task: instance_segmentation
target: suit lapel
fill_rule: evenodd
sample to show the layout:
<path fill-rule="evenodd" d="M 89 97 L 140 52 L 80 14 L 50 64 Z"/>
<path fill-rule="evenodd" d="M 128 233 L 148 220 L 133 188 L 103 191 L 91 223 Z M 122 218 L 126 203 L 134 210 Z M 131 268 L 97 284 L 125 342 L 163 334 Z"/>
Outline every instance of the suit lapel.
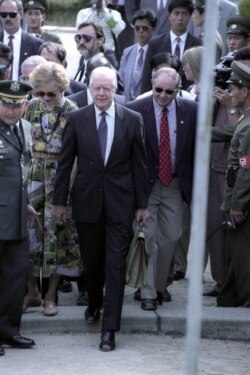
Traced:
<path fill-rule="evenodd" d="M 189 127 L 187 125 L 187 115 L 185 106 L 177 97 L 176 100 L 176 117 L 177 127 L 176 148 L 176 167 L 178 164 L 179 160 L 180 160 L 183 149 L 183 145 L 185 144 L 186 138 L 188 135 L 188 131 Z"/>
<path fill-rule="evenodd" d="M 153 104 L 153 99 L 151 95 L 149 102 L 145 103 L 145 107 L 143 109 L 143 113 L 145 114 L 142 114 L 144 119 L 145 127 L 146 138 L 149 145 L 153 151 L 157 158 L 158 158 L 159 153 L 158 138 L 157 139 L 156 123 Z"/>
<path fill-rule="evenodd" d="M 112 158 L 115 158 L 116 153 L 119 153 L 119 146 L 121 143 L 123 139 L 124 131 L 126 128 L 126 126 L 124 122 L 126 121 L 122 108 L 122 106 L 115 104 L 115 118 L 114 131 L 114 135 L 112 144 L 109 156 L 106 164 L 105 167 L 107 167 L 112 160 Z"/>
<path fill-rule="evenodd" d="M 80 121 L 84 123 L 85 125 L 84 130 L 85 128 L 85 134 L 81 129 L 81 135 L 85 141 L 84 144 L 89 151 L 90 154 L 94 152 L 95 158 L 97 157 L 99 161 L 103 164 L 103 161 L 101 153 L 96 122 L 94 104 L 91 104 L 91 105 L 87 107 L 87 111 L 85 117 L 85 118 L 80 117 Z"/>

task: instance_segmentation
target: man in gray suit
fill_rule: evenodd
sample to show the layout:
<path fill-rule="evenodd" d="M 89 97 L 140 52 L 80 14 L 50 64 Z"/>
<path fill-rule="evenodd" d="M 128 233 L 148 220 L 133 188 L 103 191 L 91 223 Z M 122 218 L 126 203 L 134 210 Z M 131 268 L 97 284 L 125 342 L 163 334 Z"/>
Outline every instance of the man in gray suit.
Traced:
<path fill-rule="evenodd" d="M 141 77 L 143 69 L 144 60 L 148 47 L 148 43 L 152 36 L 157 23 L 157 19 L 155 15 L 151 10 L 145 9 L 141 9 L 135 13 L 132 23 L 133 23 L 135 36 L 137 43 L 125 49 L 122 56 L 120 64 L 119 72 L 124 85 L 124 94 L 127 100 L 132 100 L 136 98 L 140 93 L 141 89 Z"/>
<path fill-rule="evenodd" d="M 0 355 L 4 355 L 4 349 L 2 345 L 7 345 L 16 348 L 30 348 L 35 344 L 33 340 L 21 336 L 19 331 L 21 321 L 23 301 L 27 283 L 29 263 L 29 244 L 28 237 L 27 220 L 32 220 L 32 215 L 36 212 L 28 204 L 27 188 L 31 143 L 30 124 L 21 118 L 27 103 L 27 94 L 33 88 L 29 84 L 16 81 L 0 81 L 0 189 L 1 193 L 0 202 Z"/>

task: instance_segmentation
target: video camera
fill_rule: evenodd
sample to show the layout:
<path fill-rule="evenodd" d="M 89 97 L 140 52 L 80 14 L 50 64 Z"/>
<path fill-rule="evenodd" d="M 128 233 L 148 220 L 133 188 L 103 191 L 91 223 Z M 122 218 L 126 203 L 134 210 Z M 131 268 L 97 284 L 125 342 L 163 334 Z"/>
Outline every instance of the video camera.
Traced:
<path fill-rule="evenodd" d="M 214 68 L 215 74 L 216 72 L 215 81 L 215 86 L 219 87 L 225 90 L 228 86 L 229 85 L 225 82 L 230 78 L 232 70 L 231 68 L 231 64 L 233 60 L 235 52 L 229 52 L 228 54 L 222 57 L 220 63 L 215 66 Z"/>

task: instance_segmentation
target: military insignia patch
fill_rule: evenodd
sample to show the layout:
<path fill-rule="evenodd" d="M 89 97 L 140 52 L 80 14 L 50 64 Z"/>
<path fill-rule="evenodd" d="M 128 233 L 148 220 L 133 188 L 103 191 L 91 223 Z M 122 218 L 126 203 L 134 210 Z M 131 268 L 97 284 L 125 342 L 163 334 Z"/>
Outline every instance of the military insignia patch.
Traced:
<path fill-rule="evenodd" d="M 16 81 L 15 81 L 11 83 L 10 90 L 14 92 L 18 92 L 20 89 L 20 84 Z"/>

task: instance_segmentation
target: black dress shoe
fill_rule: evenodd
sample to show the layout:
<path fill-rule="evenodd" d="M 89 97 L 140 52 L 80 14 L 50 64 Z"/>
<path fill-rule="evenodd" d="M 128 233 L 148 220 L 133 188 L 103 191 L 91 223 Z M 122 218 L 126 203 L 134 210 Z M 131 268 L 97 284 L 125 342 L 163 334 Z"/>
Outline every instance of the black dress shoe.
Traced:
<path fill-rule="evenodd" d="M 167 287 L 163 293 L 163 301 L 166 302 L 170 302 L 172 301 L 172 297 L 170 293 L 167 289 Z"/>
<path fill-rule="evenodd" d="M 89 306 L 85 311 L 85 319 L 88 324 L 93 324 L 91 323 L 98 322 L 100 319 L 100 309 L 97 309 L 93 312 L 90 311 Z"/>
<path fill-rule="evenodd" d="M 60 280 L 58 287 L 59 291 L 63 293 L 68 293 L 72 292 L 73 288 L 72 283 L 70 281 L 62 279 L 63 280 Z"/>
<path fill-rule="evenodd" d="M 35 344 L 34 340 L 20 336 L 12 336 L 14 337 L 5 338 L 0 340 L 0 344 L 4 344 L 10 346 L 14 348 L 29 348 L 35 345 Z"/>
<path fill-rule="evenodd" d="M 157 292 L 157 305 L 162 305 L 163 301 L 163 293 L 159 292 Z"/>
<path fill-rule="evenodd" d="M 141 301 L 141 296 L 140 287 L 139 290 L 138 288 L 134 294 L 134 300 L 139 301 Z"/>
<path fill-rule="evenodd" d="M 217 297 L 218 295 L 218 291 L 214 288 L 212 288 L 207 291 L 203 293 L 203 296 L 213 297 Z"/>
<path fill-rule="evenodd" d="M 177 281 L 185 278 L 185 273 L 184 272 L 176 271 L 174 274 L 174 280 Z"/>
<path fill-rule="evenodd" d="M 78 298 L 77 301 L 76 305 L 79 306 L 88 306 L 88 296 L 87 292 L 83 291 L 85 292 L 82 292 L 80 293 Z"/>
<path fill-rule="evenodd" d="M 113 330 L 106 330 L 102 332 L 100 346 L 99 344 L 99 349 L 104 352 L 108 352 L 114 350 L 115 348 L 115 334 Z"/>
<path fill-rule="evenodd" d="M 155 299 L 143 299 L 141 302 L 141 308 L 144 310 L 151 311 L 155 311 L 157 308 L 157 300 Z"/>
<path fill-rule="evenodd" d="M 3 347 L 0 347 L 0 356 L 3 356 L 5 353 L 5 351 Z"/>

